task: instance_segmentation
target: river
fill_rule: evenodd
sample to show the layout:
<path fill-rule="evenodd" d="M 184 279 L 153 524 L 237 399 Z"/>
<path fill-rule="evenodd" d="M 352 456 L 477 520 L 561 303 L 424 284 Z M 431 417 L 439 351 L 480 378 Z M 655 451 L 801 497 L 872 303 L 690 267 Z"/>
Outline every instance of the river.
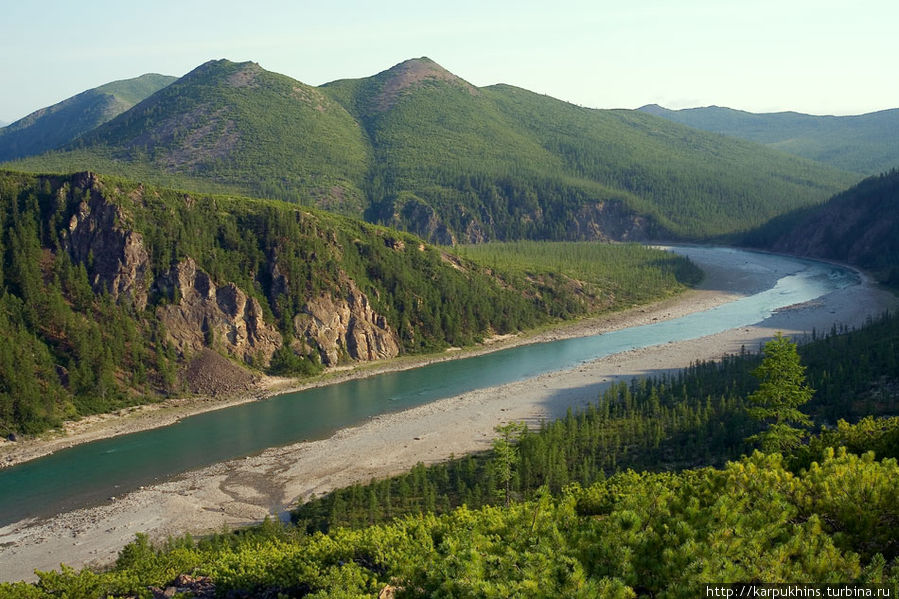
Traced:
<path fill-rule="evenodd" d="M 745 258 L 745 269 L 768 270 L 774 284 L 747 297 L 704 311 L 679 318 L 593 336 L 520 346 L 477 356 L 441 362 L 410 370 L 392 372 L 275 397 L 191 417 L 169 426 L 81 445 L 0 472 L 0 526 L 31 516 L 46 516 L 95 504 L 185 471 L 262 451 L 266 448 L 330 436 L 337 429 L 352 426 L 374 416 L 483 388 L 529 378 L 546 372 L 569 369 L 585 361 L 633 349 L 699 337 L 760 322 L 780 308 L 812 300 L 838 289 L 859 283 L 855 272 L 824 263 L 721 248 L 682 247 L 674 249 L 701 262 L 708 253 L 734 253 Z"/>

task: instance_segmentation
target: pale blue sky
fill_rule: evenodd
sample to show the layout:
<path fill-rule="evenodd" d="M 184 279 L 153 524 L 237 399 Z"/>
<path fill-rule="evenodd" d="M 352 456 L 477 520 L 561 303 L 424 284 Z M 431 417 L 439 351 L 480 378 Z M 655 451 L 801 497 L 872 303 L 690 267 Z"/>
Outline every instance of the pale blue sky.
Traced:
<path fill-rule="evenodd" d="M 180 76 L 209 59 L 254 60 L 266 68 L 314 85 L 341 78 L 370 76 L 410 57 L 427 56 L 477 86 L 506 82 L 588 107 L 633 108 L 652 102 L 675 108 L 715 104 L 758 112 L 789 110 L 819 114 L 856 114 L 899 106 L 899 80 L 894 69 L 899 52 L 899 4 L 892 0 L 743 0 L 644 0 L 628 1 L 532 0 L 376 1 L 299 1 L 247 0 L 130 2 L 101 0 L 6 2 L 0 10 L 0 82 L 0 120 L 11 121 L 94 86 L 151 72 Z"/>

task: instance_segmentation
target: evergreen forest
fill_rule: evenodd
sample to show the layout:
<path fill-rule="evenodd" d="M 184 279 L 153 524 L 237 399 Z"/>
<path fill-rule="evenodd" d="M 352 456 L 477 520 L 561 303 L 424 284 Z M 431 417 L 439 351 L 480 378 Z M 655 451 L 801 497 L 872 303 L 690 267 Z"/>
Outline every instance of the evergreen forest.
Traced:
<path fill-rule="evenodd" d="M 899 287 L 899 170 L 894 168 L 888 172 L 869 177 L 847 190 L 836 195 L 822 205 L 801 209 L 776 218 L 744 236 L 742 242 L 749 245 L 812 257 L 834 260 L 858 266 L 873 274 L 881 282 L 894 288 Z"/>

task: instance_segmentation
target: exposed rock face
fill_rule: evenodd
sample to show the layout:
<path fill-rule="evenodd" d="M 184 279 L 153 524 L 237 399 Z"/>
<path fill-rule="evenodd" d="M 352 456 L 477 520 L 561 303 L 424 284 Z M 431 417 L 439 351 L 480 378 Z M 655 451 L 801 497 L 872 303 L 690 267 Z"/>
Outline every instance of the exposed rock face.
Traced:
<path fill-rule="evenodd" d="M 166 326 L 170 339 L 179 353 L 196 352 L 209 345 L 221 348 L 230 355 L 258 366 L 267 365 L 273 353 L 282 345 L 281 335 L 274 325 L 265 323 L 261 306 L 257 299 L 247 296 L 242 290 L 232 283 L 217 287 L 207 273 L 199 269 L 191 257 L 172 267 L 169 273 L 158 282 L 159 289 L 168 296 L 178 298 L 177 303 L 161 306 L 158 310 L 158 316 Z M 264 364 L 256 364 L 255 359 L 261 359 Z"/>
<path fill-rule="evenodd" d="M 582 206 L 578 213 L 578 217 L 569 222 L 567 237 L 572 240 L 635 241 L 645 241 L 653 237 L 657 233 L 654 229 L 654 223 L 646 217 L 637 214 L 627 207 L 623 202 L 615 201 L 602 201 Z"/>
<path fill-rule="evenodd" d="M 482 243 L 490 240 L 492 231 L 497 230 L 490 211 L 485 210 L 477 214 L 458 205 L 453 221 L 460 223 L 454 230 L 449 227 L 440 213 L 422 199 L 410 194 L 395 201 L 389 212 L 385 209 L 382 213 L 385 224 L 414 233 L 437 245 L 454 245 L 458 243 Z M 650 217 L 638 214 L 620 200 L 603 200 L 584 203 L 566 220 L 563 239 L 571 240 L 630 241 L 645 241 L 659 236 L 670 237 L 669 233 Z M 521 215 L 523 222 L 535 224 L 538 230 L 546 227 L 546 216 L 538 206 L 533 212 Z"/>
<path fill-rule="evenodd" d="M 339 363 L 342 357 L 360 361 L 383 359 L 398 355 L 400 346 L 398 336 L 387 323 L 386 318 L 373 311 L 366 296 L 355 285 L 351 280 L 345 284 L 343 296 L 335 298 L 328 294 L 324 294 L 304 306 L 303 312 L 295 316 L 294 323 L 297 336 L 309 346 L 318 350 L 324 365 L 333 366 Z"/>
<path fill-rule="evenodd" d="M 90 190 L 90 199 L 81 202 L 68 227 L 68 234 L 63 243 L 75 262 L 86 263 L 93 288 L 97 292 L 107 291 L 119 302 L 130 302 L 139 310 L 146 308 L 149 282 L 148 275 L 149 256 L 140 233 L 123 228 L 125 218 L 120 208 L 103 197 L 99 189 L 99 182 L 93 173 L 83 173 L 74 181 L 75 186 Z"/>
<path fill-rule="evenodd" d="M 454 245 L 456 240 L 453 234 L 433 208 L 422 200 L 413 197 L 400 200 L 394 207 L 394 212 L 388 226 L 406 229 L 436 244 L 449 245 Z"/>

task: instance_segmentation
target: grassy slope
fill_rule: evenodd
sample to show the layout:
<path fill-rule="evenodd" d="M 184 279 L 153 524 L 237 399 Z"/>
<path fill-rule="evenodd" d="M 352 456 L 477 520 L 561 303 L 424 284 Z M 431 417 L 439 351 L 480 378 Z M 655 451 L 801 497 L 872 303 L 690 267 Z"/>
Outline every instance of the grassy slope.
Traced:
<path fill-rule="evenodd" d="M 357 124 L 341 107 L 314 88 L 281 75 L 265 71 L 255 64 L 211 60 L 129 112 L 90 133 L 66 151 L 17 162 L 22 169 L 64 172 L 89 169 L 200 191 L 212 189 L 238 191 L 262 197 L 277 197 L 308 205 L 312 204 L 345 213 L 358 214 L 365 208 L 359 186 L 368 163 L 368 150 Z"/>

